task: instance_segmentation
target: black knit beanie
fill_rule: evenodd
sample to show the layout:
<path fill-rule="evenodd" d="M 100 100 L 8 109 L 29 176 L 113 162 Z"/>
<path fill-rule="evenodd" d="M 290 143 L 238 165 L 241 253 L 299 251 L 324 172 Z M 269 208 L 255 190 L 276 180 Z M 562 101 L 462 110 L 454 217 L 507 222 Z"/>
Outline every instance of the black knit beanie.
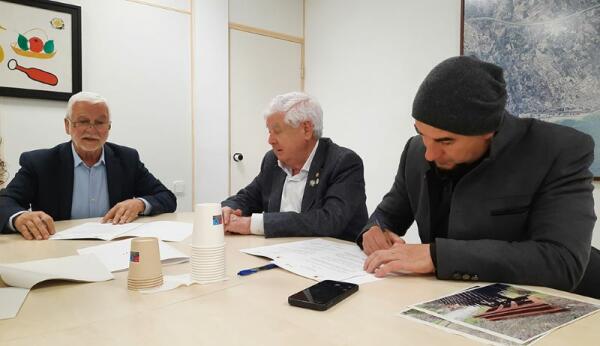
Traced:
<path fill-rule="evenodd" d="M 507 97 L 502 68 L 493 64 L 484 62 L 474 57 L 460 56 L 447 59 L 436 66 L 427 76 L 420 86 L 413 102 L 412 116 L 417 120 L 436 128 L 462 135 L 479 135 L 495 131 L 499 126 L 502 120 Z"/>

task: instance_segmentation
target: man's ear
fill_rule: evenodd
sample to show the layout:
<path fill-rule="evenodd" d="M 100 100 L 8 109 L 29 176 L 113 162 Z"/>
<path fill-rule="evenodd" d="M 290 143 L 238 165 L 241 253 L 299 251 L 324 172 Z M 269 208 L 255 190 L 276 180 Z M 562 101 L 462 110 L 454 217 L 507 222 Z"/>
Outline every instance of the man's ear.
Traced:
<path fill-rule="evenodd" d="M 489 132 L 491 133 L 487 133 L 483 135 L 483 137 L 485 140 L 489 140 L 490 139 L 494 136 L 495 132 Z"/>
<path fill-rule="evenodd" d="M 302 123 L 303 129 L 304 129 L 304 133 L 306 138 L 309 139 L 311 138 L 313 134 L 314 126 L 312 122 L 307 120 Z"/>
<path fill-rule="evenodd" d="M 66 118 L 65 117 L 64 122 L 65 130 L 66 134 L 70 135 L 70 124 L 68 119 Z"/>

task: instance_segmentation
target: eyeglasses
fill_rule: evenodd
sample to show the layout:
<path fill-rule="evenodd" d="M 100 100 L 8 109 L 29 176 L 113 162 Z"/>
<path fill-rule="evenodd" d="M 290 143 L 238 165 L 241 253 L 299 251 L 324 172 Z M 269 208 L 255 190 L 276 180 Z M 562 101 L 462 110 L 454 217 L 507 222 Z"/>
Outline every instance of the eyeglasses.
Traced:
<path fill-rule="evenodd" d="M 90 128 L 94 128 L 98 130 L 107 130 L 111 127 L 111 122 L 92 122 L 88 120 L 78 121 L 73 121 L 69 119 L 68 120 L 71 124 L 73 128 L 81 128 L 85 129 Z"/>

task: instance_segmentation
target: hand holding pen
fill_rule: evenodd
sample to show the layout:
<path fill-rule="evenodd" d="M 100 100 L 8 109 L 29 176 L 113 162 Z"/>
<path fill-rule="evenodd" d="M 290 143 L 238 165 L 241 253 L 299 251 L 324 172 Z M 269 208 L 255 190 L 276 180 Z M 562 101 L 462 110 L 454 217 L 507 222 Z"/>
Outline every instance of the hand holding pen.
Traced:
<path fill-rule="evenodd" d="M 387 240 L 388 244 L 392 247 L 396 245 L 402 244 L 406 244 L 406 243 L 403 238 L 399 236 L 395 233 L 383 227 L 380 223 L 378 219 L 376 219 L 376 223 L 377 225 L 382 231 Z"/>
<path fill-rule="evenodd" d="M 393 232 L 384 228 L 381 224 L 378 219 L 375 219 L 375 225 L 371 226 L 371 228 L 362 235 L 362 239 L 363 251 L 368 255 L 378 250 L 382 250 L 390 248 L 396 244 L 405 244 L 404 240 Z"/>

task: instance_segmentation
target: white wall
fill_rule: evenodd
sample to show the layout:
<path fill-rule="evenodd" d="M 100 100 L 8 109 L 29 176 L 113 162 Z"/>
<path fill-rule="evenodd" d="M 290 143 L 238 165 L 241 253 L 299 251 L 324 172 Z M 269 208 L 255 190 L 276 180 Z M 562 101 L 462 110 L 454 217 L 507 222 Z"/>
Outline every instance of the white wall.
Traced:
<path fill-rule="evenodd" d="M 240 24 L 299 37 L 303 36 L 302 24 L 303 10 L 303 0 L 229 0 L 229 21 L 233 23 Z"/>
<path fill-rule="evenodd" d="M 381 0 L 377 1 L 361 0 L 307 0 L 305 24 L 306 36 L 306 71 L 305 90 L 319 99 L 324 111 L 324 135 L 343 145 L 355 150 L 364 160 L 368 210 L 372 212 L 383 196 L 391 187 L 403 147 L 409 137 L 415 134 L 411 115 L 412 100 L 421 81 L 433 66 L 445 58 L 459 54 L 460 36 L 460 0 L 445 1 L 433 0 L 409 1 Z M 416 235 L 411 234 L 409 239 L 417 241 Z"/>
<path fill-rule="evenodd" d="M 194 83 L 195 151 L 194 155 L 196 183 L 195 190 L 195 203 L 214 202 L 220 202 L 228 196 L 229 174 L 229 128 L 228 41 L 228 1 L 218 0 L 193 1 L 194 45 Z"/>
<path fill-rule="evenodd" d="M 142 160 L 151 172 L 171 189 L 173 181 L 180 180 L 185 182 L 184 194 L 178 196 L 178 210 L 191 210 L 192 190 L 192 143 L 191 124 L 192 120 L 191 77 L 191 16 L 187 14 L 123 0 L 82 1 L 64 1 L 82 7 L 82 46 L 83 86 L 84 90 L 96 91 L 106 97 L 110 103 L 113 125 L 109 141 L 138 149 Z M 67 102 L 0 97 L 0 134 L 3 139 L 3 150 L 11 177 L 18 171 L 18 157 L 23 151 L 53 146 L 70 139 L 65 133 L 62 125 Z"/>

